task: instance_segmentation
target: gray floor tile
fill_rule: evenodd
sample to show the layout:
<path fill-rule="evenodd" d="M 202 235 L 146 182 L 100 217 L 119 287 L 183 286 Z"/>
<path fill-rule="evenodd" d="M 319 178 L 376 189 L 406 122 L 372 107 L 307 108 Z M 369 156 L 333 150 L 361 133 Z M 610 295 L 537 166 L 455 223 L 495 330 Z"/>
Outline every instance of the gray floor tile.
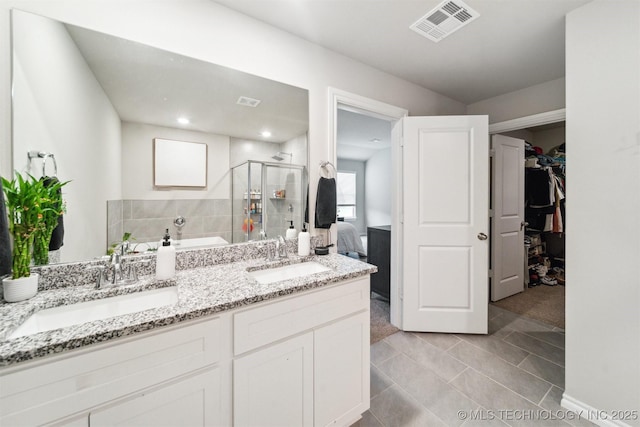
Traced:
<path fill-rule="evenodd" d="M 372 398 L 393 385 L 393 381 L 381 372 L 379 369 L 372 365 L 370 371 L 370 397 Z"/>
<path fill-rule="evenodd" d="M 494 354 L 483 350 L 473 345 L 463 341 L 448 351 L 452 355 L 459 360 L 524 397 L 537 404 L 546 394 L 550 388 L 551 384 L 503 360 L 496 358 Z"/>
<path fill-rule="evenodd" d="M 366 411 L 366 412 L 362 414 L 362 418 L 355 423 L 350 426 L 352 427 L 385 427 L 381 423 L 370 411 Z"/>
<path fill-rule="evenodd" d="M 391 427 L 410 427 L 439 426 L 446 427 L 445 423 L 418 403 L 408 394 L 395 384 L 371 400 L 371 406 L 370 411 L 384 426 Z"/>
<path fill-rule="evenodd" d="M 387 337 L 384 341 L 424 366 L 430 369 L 446 381 L 449 381 L 465 369 L 465 365 L 455 359 L 445 352 L 410 333 L 400 332 Z"/>
<path fill-rule="evenodd" d="M 490 379 L 484 375 L 470 368 L 466 370 L 450 383 L 468 396 L 472 397 L 488 410 L 493 412 L 498 418 L 510 425 L 515 426 L 543 425 L 554 426 L 568 426 L 568 424 L 560 420 L 549 420 L 542 423 L 538 420 L 531 420 L 518 417 L 518 414 L 535 414 L 539 412 L 541 408 L 512 391 Z"/>
<path fill-rule="evenodd" d="M 442 350 L 447 350 L 452 347 L 459 342 L 460 339 L 454 334 L 434 333 L 413 333 L 421 339 L 436 347 L 440 348 Z"/>
<path fill-rule="evenodd" d="M 527 333 L 530 332 L 539 332 L 552 331 L 553 327 L 552 325 L 549 325 L 533 319 L 522 316 L 518 316 L 509 325 L 512 329 Z"/>
<path fill-rule="evenodd" d="M 554 331 L 531 331 L 527 332 L 523 332 L 526 334 L 542 341 L 544 341 L 561 348 L 565 349 L 565 335 L 562 333 Z"/>
<path fill-rule="evenodd" d="M 522 349 L 493 336 L 473 335 L 458 335 L 463 340 L 481 348 L 510 363 L 517 365 L 523 361 L 530 353 Z"/>
<path fill-rule="evenodd" d="M 509 425 L 498 419 L 500 417 L 490 416 L 486 410 L 480 409 L 473 414 L 464 414 L 466 420 L 462 427 L 504 427 Z"/>
<path fill-rule="evenodd" d="M 527 357 L 518 367 L 531 373 L 561 388 L 564 388 L 565 368 L 532 354 Z"/>
<path fill-rule="evenodd" d="M 596 425 L 582 417 L 578 414 L 561 407 L 560 403 L 563 391 L 562 389 L 554 386 L 545 397 L 540 406 L 556 415 L 557 417 L 562 418 L 569 424 L 576 427 L 589 427 Z"/>
<path fill-rule="evenodd" d="M 505 340 L 506 341 L 539 356 L 559 365 L 564 366 L 564 361 L 565 357 L 564 350 L 548 343 L 537 339 L 523 333 L 516 331 L 506 337 Z"/>
<path fill-rule="evenodd" d="M 459 426 L 464 421 L 459 415 L 459 411 L 469 412 L 477 408 L 478 404 L 468 398 L 459 391 L 444 381 L 434 373 L 406 356 L 401 354 L 386 361 L 380 365 L 380 370 L 384 373 L 418 402 L 441 419 L 449 426 Z"/>
<path fill-rule="evenodd" d="M 394 348 L 388 344 L 384 340 L 377 342 L 370 347 L 370 362 L 376 365 L 396 355 L 399 351 Z"/>

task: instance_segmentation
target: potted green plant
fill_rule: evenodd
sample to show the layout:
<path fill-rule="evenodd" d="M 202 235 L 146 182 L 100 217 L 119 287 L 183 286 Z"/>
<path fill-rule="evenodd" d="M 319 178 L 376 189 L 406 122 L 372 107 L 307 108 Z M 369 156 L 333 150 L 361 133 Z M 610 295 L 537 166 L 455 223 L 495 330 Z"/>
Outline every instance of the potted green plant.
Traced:
<path fill-rule="evenodd" d="M 63 202 L 61 189 L 68 182 L 61 182 L 54 178 L 49 178 L 44 181 L 43 195 L 40 204 L 42 210 L 43 220 L 40 227 L 36 231 L 34 235 L 33 248 L 33 259 L 35 265 L 45 265 L 49 263 L 49 248 L 52 235 L 54 230 L 58 225 L 58 219 L 63 213 Z"/>
<path fill-rule="evenodd" d="M 31 176 L 24 178 L 17 172 L 15 178 L 10 181 L 2 177 L 2 184 L 9 220 L 9 231 L 13 238 L 12 263 L 12 278 L 6 278 L 2 281 L 4 299 L 8 302 L 15 302 L 31 298 L 37 293 L 38 275 L 30 273 L 31 251 L 36 231 L 42 227 L 44 218 L 41 202 L 46 193 L 43 182 Z"/>

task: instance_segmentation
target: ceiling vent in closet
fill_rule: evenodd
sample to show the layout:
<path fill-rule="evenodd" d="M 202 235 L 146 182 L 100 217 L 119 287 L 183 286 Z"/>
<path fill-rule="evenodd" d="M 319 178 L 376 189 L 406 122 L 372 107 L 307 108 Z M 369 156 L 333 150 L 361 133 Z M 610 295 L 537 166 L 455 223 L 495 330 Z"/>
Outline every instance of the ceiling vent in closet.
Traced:
<path fill-rule="evenodd" d="M 421 35 L 435 42 L 438 42 L 469 23 L 479 17 L 479 14 L 463 2 L 459 0 L 450 1 L 446 0 L 410 26 L 411 29 Z"/>

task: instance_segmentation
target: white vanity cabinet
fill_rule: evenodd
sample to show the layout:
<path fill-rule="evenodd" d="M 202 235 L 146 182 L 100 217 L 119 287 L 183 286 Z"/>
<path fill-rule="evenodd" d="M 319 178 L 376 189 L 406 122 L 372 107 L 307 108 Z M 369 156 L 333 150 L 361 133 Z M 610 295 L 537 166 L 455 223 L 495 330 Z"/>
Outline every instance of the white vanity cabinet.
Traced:
<path fill-rule="evenodd" d="M 93 411 L 89 414 L 89 426 L 94 427 L 125 426 L 206 426 L 223 425 L 220 404 L 220 391 L 221 383 L 219 367 L 215 367 L 185 378 L 173 383 L 140 394 L 104 408 Z"/>
<path fill-rule="evenodd" d="M 356 279 L 269 300 L 195 320 L 180 322 L 175 325 L 101 343 L 0 369 L 0 425 L 15 426 L 25 425 L 80 426 L 148 425 L 231 426 L 348 426 L 369 408 L 369 275 Z"/>
<path fill-rule="evenodd" d="M 99 344 L 22 364 L 0 370 L 0 425 L 14 426 L 59 425 L 87 426 L 94 412 L 99 419 L 108 419 L 108 413 L 128 407 L 126 402 L 139 402 L 133 405 L 152 404 L 146 396 L 164 396 L 166 406 L 172 406 L 176 412 L 185 413 L 194 406 L 185 395 L 206 392 L 207 398 L 212 395 L 205 412 L 208 423 L 199 425 L 228 425 L 230 414 L 224 414 L 225 404 L 221 397 L 225 381 L 223 371 L 228 369 L 223 360 L 227 340 L 225 322 L 224 316 L 217 316 L 157 330 L 130 337 Z"/>
<path fill-rule="evenodd" d="M 234 425 L 238 427 L 259 426 L 308 426 L 349 425 L 358 419 L 369 407 L 369 332 L 370 328 L 369 301 L 369 276 L 334 287 L 236 313 L 234 317 L 234 351 L 236 356 L 233 368 L 234 398 Z"/>

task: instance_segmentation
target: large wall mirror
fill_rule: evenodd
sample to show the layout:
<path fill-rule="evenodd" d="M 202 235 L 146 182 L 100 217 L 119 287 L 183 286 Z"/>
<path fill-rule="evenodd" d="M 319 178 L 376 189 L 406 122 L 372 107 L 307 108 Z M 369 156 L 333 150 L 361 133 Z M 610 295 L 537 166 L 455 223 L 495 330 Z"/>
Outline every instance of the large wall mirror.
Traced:
<path fill-rule="evenodd" d="M 56 174 L 61 181 L 72 181 L 63 189 L 66 208 L 64 246 L 51 259 L 61 262 L 85 260 L 101 256 L 126 233 L 131 233 L 133 244 L 159 241 L 168 227 L 174 239 L 199 241 L 211 237 L 217 242 L 238 242 L 283 234 L 291 219 L 300 230 L 306 206 L 306 171 L 308 164 L 308 91 L 302 89 L 116 37 L 96 32 L 29 13 L 12 10 L 13 111 L 13 166 L 16 171 L 36 176 Z M 206 145 L 206 185 L 190 187 L 154 186 L 153 140 L 158 138 Z M 37 156 L 29 160 L 29 151 L 55 155 L 57 170 Z"/>

